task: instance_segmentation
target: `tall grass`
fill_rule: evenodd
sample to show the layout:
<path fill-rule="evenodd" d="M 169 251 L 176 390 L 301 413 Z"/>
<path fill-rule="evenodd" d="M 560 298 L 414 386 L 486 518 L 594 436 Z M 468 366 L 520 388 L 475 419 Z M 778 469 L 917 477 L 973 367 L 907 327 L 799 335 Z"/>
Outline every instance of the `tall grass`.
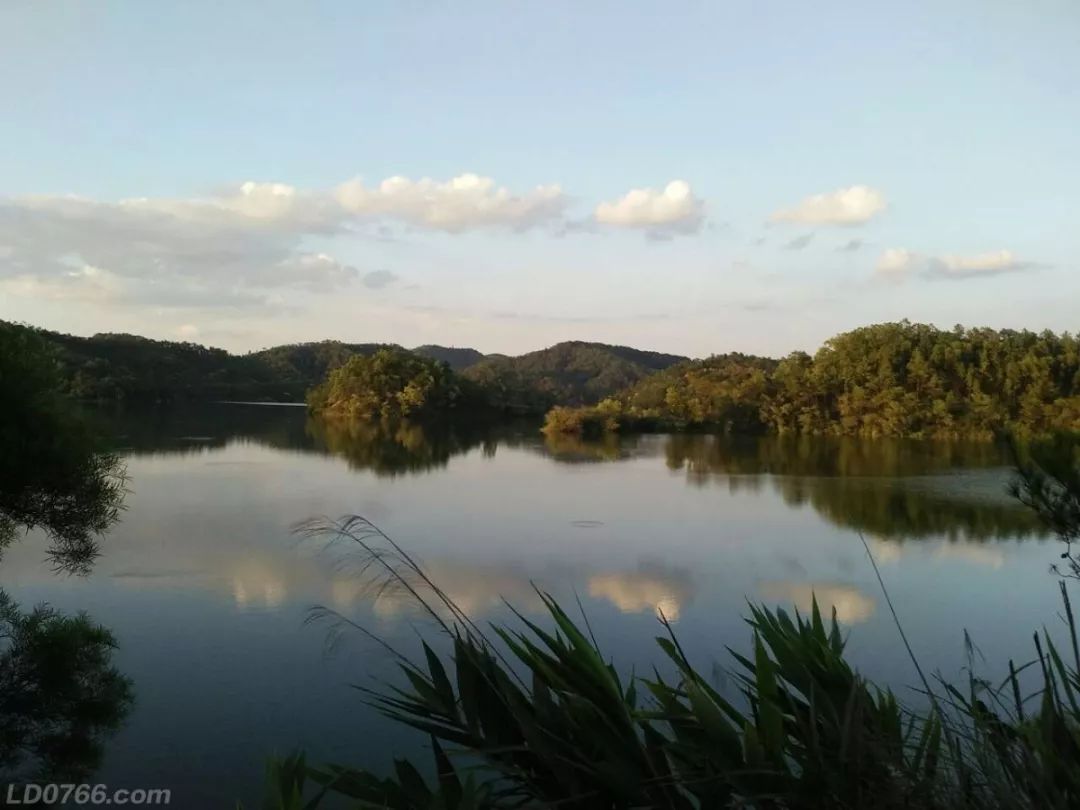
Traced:
<path fill-rule="evenodd" d="M 863 678 L 845 659 L 845 640 L 834 614 L 826 620 L 815 601 L 808 615 L 750 606 L 747 622 L 751 644 L 745 653 L 729 649 L 739 699 L 724 697 L 694 665 L 668 621 L 661 616 L 658 651 L 676 675 L 621 676 L 604 654 L 585 619 L 577 623 L 549 593 L 537 591 L 551 621 L 542 625 L 515 611 L 515 621 L 482 627 L 467 616 L 403 549 L 365 519 L 305 523 L 303 533 L 355 544 L 380 589 L 393 588 L 416 600 L 448 642 L 451 654 L 443 658 L 423 639 L 415 662 L 394 648 L 402 683 L 363 691 L 367 702 L 382 714 L 429 737 L 433 762 L 425 769 L 402 759 L 386 777 L 346 765 L 310 767 L 296 757 L 272 764 L 268 808 L 305 808 L 319 806 L 322 795 L 305 798 L 304 779 L 362 808 L 819 808 L 1062 808 L 1080 806 L 1080 646 L 1068 591 L 1060 585 L 1070 645 L 1064 656 L 1046 632 L 1035 634 L 1033 659 L 1019 665 L 1010 661 L 1006 680 L 995 685 L 971 673 L 965 685 L 923 678 L 924 702 L 914 708 Z M 1032 675 L 1038 688 L 1024 692 Z M 344 619 L 325 612 L 319 618 Z"/>

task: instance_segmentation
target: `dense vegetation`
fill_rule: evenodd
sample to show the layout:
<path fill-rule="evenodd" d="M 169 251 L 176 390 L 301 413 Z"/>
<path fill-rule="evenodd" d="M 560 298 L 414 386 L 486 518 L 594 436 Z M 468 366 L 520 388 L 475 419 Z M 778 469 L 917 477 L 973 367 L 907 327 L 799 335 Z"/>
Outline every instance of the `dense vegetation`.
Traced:
<path fill-rule="evenodd" d="M 445 363 L 454 371 L 461 371 L 484 360 L 485 355 L 475 349 L 467 348 L 446 347 L 427 344 L 415 348 L 411 350 L 414 354 Z"/>
<path fill-rule="evenodd" d="M 325 382 L 312 389 L 307 396 L 309 408 L 318 414 L 360 420 L 392 420 L 446 415 L 463 406 L 469 389 L 445 363 L 428 359 L 400 349 L 383 348 L 369 356 L 353 355 L 342 365 L 330 372 Z"/>
<path fill-rule="evenodd" d="M 1070 334 L 965 328 L 946 330 L 905 321 L 861 328 L 831 338 L 813 357 L 800 352 L 778 361 L 732 354 L 680 364 L 647 379 L 599 404 L 606 418 L 625 429 L 709 429 L 737 433 L 769 432 L 880 437 L 989 437 L 1005 431 L 1033 435 L 1080 428 L 1080 343 Z"/>
<path fill-rule="evenodd" d="M 133 684 L 112 665 L 112 654 L 117 644 L 112 634 L 83 614 L 68 617 L 43 604 L 26 613 L 0 590 L 0 782 L 87 782 L 101 764 L 105 738 L 122 724 L 133 704 Z"/>
<path fill-rule="evenodd" d="M 860 328 L 831 338 L 814 356 L 799 351 L 779 361 L 735 353 L 699 360 L 596 343 L 569 342 L 516 357 L 483 355 L 471 349 L 425 345 L 411 351 L 415 356 L 444 363 L 483 393 L 483 401 L 497 414 L 542 414 L 554 406 L 591 406 L 602 402 L 601 420 L 628 430 L 685 429 L 726 432 L 911 437 L 988 437 L 1002 431 L 1036 434 L 1080 427 L 1080 345 L 1073 335 L 978 328 L 944 330 L 904 321 Z M 406 350 L 381 344 L 347 344 L 334 341 L 280 346 L 241 356 L 192 344 L 155 341 L 128 335 L 99 335 L 83 338 L 40 332 L 56 351 L 66 391 L 77 398 L 107 400 L 237 399 L 296 400 L 353 356 L 369 356 L 381 349 Z M 596 420 L 588 409 L 580 417 L 560 412 L 553 430 L 574 432 L 574 422 L 586 429 Z"/>
<path fill-rule="evenodd" d="M 297 401 L 353 355 L 368 356 L 381 349 L 403 349 L 391 344 L 327 341 L 277 346 L 239 356 L 187 342 L 158 341 L 127 334 L 100 334 L 85 338 L 7 324 L 11 328 L 35 332 L 55 349 L 65 393 L 84 400 L 150 402 L 228 400 Z M 572 342 L 517 357 L 483 354 L 474 349 L 424 345 L 411 350 L 414 355 L 443 363 L 484 388 L 491 406 L 500 413 L 542 414 L 555 403 L 577 404 L 593 402 L 685 358 L 596 343 Z"/>
<path fill-rule="evenodd" d="M 372 343 L 352 344 L 329 340 L 319 342 L 285 345 L 262 350 L 238 359 L 247 359 L 267 369 L 273 378 L 288 386 L 288 391 L 300 393 L 289 397 L 294 400 L 299 399 L 314 385 L 324 380 L 331 371 L 341 366 L 354 355 L 369 356 L 384 348 L 398 348 L 383 344 Z"/>
<path fill-rule="evenodd" d="M 50 553 L 58 564 L 79 567 L 91 560 L 96 552 L 96 537 L 115 521 L 123 500 L 124 474 L 119 457 L 102 450 L 95 435 L 60 393 L 60 379 L 51 347 L 31 331 L 0 323 L 0 450 L 0 552 L 19 532 L 41 527 L 51 540 Z"/>
<path fill-rule="evenodd" d="M 638 350 L 622 346 L 572 341 L 557 344 L 549 348 L 515 357 L 490 357 L 466 370 L 464 375 L 487 388 L 500 391 L 502 399 L 497 401 L 514 411 L 542 412 L 553 405 L 576 405 L 595 402 L 661 370 L 687 359 L 679 356 Z"/>
<path fill-rule="evenodd" d="M 64 392 L 78 399 L 106 401 L 166 401 L 176 399 L 253 399 L 297 396 L 304 389 L 277 377 L 269 368 L 251 358 L 233 356 L 224 351 L 188 343 L 157 341 L 128 334 L 101 334 L 86 338 L 34 330 L 53 347 L 58 362 Z"/>

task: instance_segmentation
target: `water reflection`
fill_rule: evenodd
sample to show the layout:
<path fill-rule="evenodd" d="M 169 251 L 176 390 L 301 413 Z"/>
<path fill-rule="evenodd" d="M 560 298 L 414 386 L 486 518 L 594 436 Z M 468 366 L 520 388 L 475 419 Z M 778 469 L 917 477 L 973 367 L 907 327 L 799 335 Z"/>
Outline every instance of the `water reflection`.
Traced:
<path fill-rule="evenodd" d="M 670 437 L 665 452 L 669 466 L 676 469 L 687 469 L 691 477 L 706 479 L 713 474 L 836 477 L 902 478 L 958 469 L 997 468 L 1008 461 L 1003 448 L 992 443 L 980 442 L 943 442 L 891 439 L 869 440 L 846 437 L 773 436 L 763 437 L 747 437 L 677 434 Z"/>
<path fill-rule="evenodd" d="M 852 585 L 833 583 L 814 583 L 798 581 L 775 581 L 762 583 L 758 592 L 763 600 L 783 606 L 794 604 L 803 614 L 809 614 L 815 597 L 822 614 L 827 617 L 834 609 L 839 622 L 850 625 L 864 622 L 873 616 L 876 610 L 876 600 Z"/>
<path fill-rule="evenodd" d="M 424 563 L 423 569 L 444 595 L 467 615 L 474 619 L 487 618 L 502 609 L 505 600 L 521 611 L 531 613 L 542 611 L 543 605 L 531 576 L 511 565 L 486 565 L 462 560 L 434 559 Z M 420 607 L 415 596 L 401 588 L 383 588 L 380 583 L 353 579 L 349 583 L 353 588 L 351 594 L 353 602 L 368 601 L 377 617 L 386 620 L 402 618 L 414 618 L 419 615 Z M 424 583 L 414 583 L 415 591 L 445 619 L 452 618 L 444 606 Z M 542 578 L 535 585 L 543 586 Z"/>
<path fill-rule="evenodd" d="M 568 463 L 580 463 L 617 461 L 633 457 L 638 444 L 637 437 L 624 437 L 611 434 L 594 439 L 586 440 L 581 437 L 562 433 L 544 434 L 542 446 L 542 451 L 557 461 Z"/>
<path fill-rule="evenodd" d="M 496 446 L 487 430 L 466 425 L 367 422 L 309 418 L 305 429 L 313 441 L 313 449 L 344 457 L 353 470 L 372 470 L 376 475 L 391 476 L 428 471 L 446 466 L 451 457 L 482 446 L 487 454 L 494 454 Z"/>
<path fill-rule="evenodd" d="M 448 466 L 452 459 L 479 450 L 485 458 L 494 456 L 500 444 L 539 454 L 563 464 L 596 463 L 660 457 L 672 471 L 684 472 L 688 484 L 697 487 L 720 484 L 733 492 L 755 492 L 771 487 L 792 507 L 809 506 L 833 525 L 892 540 L 939 538 L 978 540 L 1022 538 L 1041 534 L 1036 520 L 1003 494 L 1009 460 L 1004 448 L 990 443 L 941 442 L 808 437 L 740 437 L 678 434 L 662 437 L 609 435 L 597 440 L 541 435 L 534 425 L 437 425 L 328 422 L 309 418 L 302 408 L 219 405 L 110 415 L 123 445 L 139 452 L 199 453 L 232 441 L 251 441 L 274 448 L 340 456 L 353 468 L 389 477 L 428 472 Z"/>
<path fill-rule="evenodd" d="M 996 570 L 1001 568 L 1006 562 L 1006 555 L 1001 549 L 993 545 L 956 542 L 935 543 L 930 556 L 935 562 L 957 562 Z M 914 553 L 921 553 L 920 545 L 899 543 L 888 539 L 870 537 L 868 542 L 875 559 L 879 564 L 886 565 L 900 562 L 904 557 Z"/>
<path fill-rule="evenodd" d="M 690 574 L 686 570 L 666 566 L 662 562 L 642 562 L 636 570 L 596 574 L 590 577 L 587 584 L 589 596 L 606 599 L 624 613 L 637 613 L 649 611 L 673 621 L 679 618 L 683 610 L 693 599 L 695 590 Z"/>
<path fill-rule="evenodd" d="M 21 336 L 0 324 L 0 486 L 0 552 L 26 534 L 47 538 L 47 554 L 55 573 L 89 574 L 99 554 L 98 539 L 117 521 L 125 492 L 123 467 L 119 457 L 101 449 L 96 435 L 57 393 L 57 382 L 50 377 L 51 357 L 28 335 Z M 115 641 L 110 631 L 83 614 L 65 615 L 45 604 L 24 611 L 4 589 L 0 589 L 0 783 L 21 781 L 84 782 L 96 771 L 102 760 L 104 739 L 124 722 L 133 701 L 132 683 L 111 665 Z"/>
<path fill-rule="evenodd" d="M 113 454 L 99 451 L 95 437 L 75 415 L 68 413 L 62 403 L 31 401 L 5 410 L 0 430 L 0 555 L 16 538 L 38 528 L 48 537 L 47 554 L 56 568 L 70 573 L 87 573 L 98 553 L 98 539 L 118 518 L 124 497 L 125 479 L 121 460 Z"/>
<path fill-rule="evenodd" d="M 773 437 L 740 440 L 727 437 L 678 435 L 669 437 L 664 451 L 669 468 L 686 471 L 688 483 L 701 486 L 720 479 L 734 491 L 772 486 L 791 506 L 807 505 L 835 525 L 886 538 L 913 539 L 943 536 L 950 539 L 1007 539 L 1034 536 L 1042 533 L 1035 518 L 1005 496 L 1005 470 L 1009 463 L 1004 449 L 989 443 L 978 444 L 892 440 L 870 441 Z"/>
<path fill-rule="evenodd" d="M 897 669 L 892 625 L 858 539 L 848 528 L 863 530 L 911 632 L 931 666 L 949 666 L 955 628 L 966 627 L 1004 649 L 1015 647 L 1012 630 L 1046 614 L 1036 597 L 1045 575 L 1044 550 L 1013 543 L 966 543 L 967 538 L 1028 537 L 1027 517 L 1002 494 L 1008 459 L 986 444 L 971 449 L 882 443 L 747 441 L 706 436 L 609 437 L 604 442 L 547 441 L 534 424 L 491 428 L 316 424 L 301 409 L 220 405 L 122 416 L 112 429 L 133 476 L 128 508 L 88 581 L 53 578 L 29 542 L 13 545 L 0 572 L 26 605 L 42 597 L 68 608 L 92 607 L 123 641 L 124 669 L 138 676 L 141 704 L 111 749 L 98 781 L 161 781 L 200 806 L 211 806 L 214 794 L 232 793 L 252 804 L 263 755 L 304 741 L 315 756 L 376 764 L 404 750 L 377 718 L 342 710 L 354 696 L 345 684 L 385 675 L 390 662 L 362 639 L 341 649 L 349 671 L 323 656 L 326 633 L 303 623 L 314 605 L 330 608 L 404 650 L 424 628 L 415 598 L 365 579 L 351 550 L 295 537 L 288 527 L 311 516 L 356 513 L 370 517 L 412 553 L 447 596 L 481 624 L 507 617 L 504 598 L 531 618 L 543 611 L 533 583 L 573 607 L 577 595 L 602 645 L 627 667 L 653 664 L 657 614 L 679 620 L 679 637 L 704 657 L 745 641 L 746 600 L 809 610 L 811 595 L 849 626 L 859 666 Z M 169 753 L 180 744 L 200 757 L 197 772 Z M 903 687 L 907 675 L 882 681 Z M 1008 593 L 1007 619 L 997 606 Z"/>

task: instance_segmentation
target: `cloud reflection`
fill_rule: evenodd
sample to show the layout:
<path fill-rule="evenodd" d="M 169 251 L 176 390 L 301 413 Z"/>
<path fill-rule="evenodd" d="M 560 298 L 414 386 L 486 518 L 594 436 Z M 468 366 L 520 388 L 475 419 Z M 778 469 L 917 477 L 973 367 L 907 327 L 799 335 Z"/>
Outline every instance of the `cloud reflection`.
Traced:
<path fill-rule="evenodd" d="M 504 600 L 523 612 L 535 612 L 543 609 L 543 605 L 528 576 L 512 566 L 487 566 L 447 560 L 438 560 L 423 564 L 424 571 L 441 592 L 463 612 L 474 620 L 501 609 Z M 335 585 L 336 592 L 342 595 L 348 594 L 347 605 L 369 602 L 376 617 L 389 620 L 419 615 L 422 610 L 415 596 L 402 587 L 372 587 L 373 582 L 361 579 L 338 581 Z M 419 582 L 411 582 L 417 593 L 445 618 L 449 618 L 449 612 L 429 586 Z M 345 606 L 336 603 L 340 611 Z"/>
<path fill-rule="evenodd" d="M 635 571 L 603 573 L 594 575 L 588 579 L 588 592 L 591 597 L 607 599 L 623 613 L 638 613 L 650 610 L 671 620 L 676 620 L 680 617 L 682 610 L 693 598 L 695 589 L 689 573 L 681 569 L 669 568 L 659 563 L 641 563 Z"/>
<path fill-rule="evenodd" d="M 955 541 L 944 541 L 932 544 L 926 543 L 905 544 L 879 538 L 871 538 L 870 544 L 875 560 L 880 564 L 895 563 L 912 553 L 927 555 L 936 562 L 946 561 L 988 567 L 996 570 L 1002 567 L 1006 560 L 1005 553 L 1000 547 L 983 543 Z"/>
<path fill-rule="evenodd" d="M 876 601 L 853 586 L 843 584 L 774 581 L 762 583 L 759 590 L 762 598 L 770 602 L 781 602 L 793 604 L 801 611 L 810 613 L 815 596 L 820 609 L 826 616 L 835 608 L 838 621 L 845 624 L 855 624 L 867 621 L 876 611 Z"/>

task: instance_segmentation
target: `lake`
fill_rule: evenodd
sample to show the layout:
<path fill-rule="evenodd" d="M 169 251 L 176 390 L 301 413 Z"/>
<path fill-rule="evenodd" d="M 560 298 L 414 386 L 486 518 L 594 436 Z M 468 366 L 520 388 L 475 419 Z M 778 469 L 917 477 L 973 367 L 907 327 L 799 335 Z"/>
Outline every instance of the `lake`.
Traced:
<path fill-rule="evenodd" d="M 531 424 L 465 432 L 311 424 L 303 408 L 225 404 L 98 416 L 126 458 L 130 489 L 122 519 L 102 541 L 102 555 L 87 576 L 57 575 L 45 559 L 43 539 L 33 534 L 4 551 L 0 585 L 26 607 L 44 600 L 65 611 L 85 611 L 118 639 L 117 666 L 134 681 L 136 704 L 122 729 L 110 739 L 97 781 L 116 787 L 171 787 L 174 807 L 230 806 L 235 797 L 257 806 L 266 755 L 304 748 L 310 759 L 386 768 L 394 755 L 415 754 L 423 741 L 373 714 L 351 684 L 396 677 L 383 651 L 356 633 L 337 633 L 331 621 L 308 622 L 316 605 L 333 610 L 411 653 L 417 649 L 416 630 L 431 630 L 407 599 L 374 589 L 359 573 L 356 548 L 294 534 L 295 523 L 314 516 L 363 515 L 418 558 L 447 593 L 476 620 L 506 617 L 503 597 L 528 614 L 541 607 L 531 582 L 569 601 L 579 596 L 600 644 L 621 668 L 643 670 L 657 660 L 658 610 L 674 621 L 681 642 L 703 671 L 730 663 L 723 646 L 746 646 L 746 600 L 808 609 L 812 593 L 835 610 L 849 636 L 851 657 L 867 675 L 905 691 L 916 681 L 859 534 L 872 551 L 909 638 L 924 667 L 956 676 L 966 663 L 963 632 L 966 627 L 993 674 L 1012 656 L 1027 661 L 1034 628 L 1057 623 L 1057 584 L 1047 570 L 1059 549 L 1004 492 L 1010 469 L 1002 448 L 981 444 L 648 435 L 589 443 L 563 438 L 548 442 Z"/>

